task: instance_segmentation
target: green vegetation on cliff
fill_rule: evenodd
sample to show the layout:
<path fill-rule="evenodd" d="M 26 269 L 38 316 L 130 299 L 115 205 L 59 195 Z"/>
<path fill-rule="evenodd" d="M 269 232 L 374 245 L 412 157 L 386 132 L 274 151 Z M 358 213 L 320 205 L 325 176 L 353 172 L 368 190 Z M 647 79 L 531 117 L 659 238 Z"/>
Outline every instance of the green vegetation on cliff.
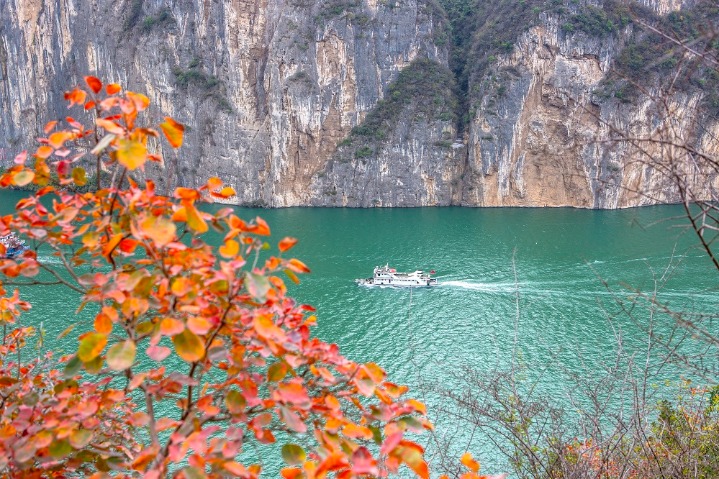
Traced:
<path fill-rule="evenodd" d="M 639 92 L 652 87 L 648 79 L 668 79 L 672 80 L 664 87 L 676 91 L 702 90 L 704 96 L 702 105 L 708 113 L 715 115 L 719 110 L 719 75 L 714 67 L 719 57 L 719 44 L 711 30 L 719 23 L 719 5 L 710 1 L 701 1 L 691 8 L 671 13 L 664 17 L 659 17 L 644 11 L 642 17 L 635 16 L 635 23 L 642 22 L 635 29 L 616 58 L 613 70 L 608 76 L 601 92 L 605 96 L 613 96 L 625 102 L 632 102 Z M 694 56 L 687 48 L 700 54 Z M 649 25 L 654 28 L 647 28 L 643 25 Z"/>
<path fill-rule="evenodd" d="M 421 58 L 414 61 L 399 73 L 398 77 L 388 88 L 386 95 L 368 114 L 361 124 L 352 129 L 349 137 L 342 142 L 339 146 L 350 147 L 354 158 L 364 159 L 370 157 L 379 150 L 381 146 L 398 123 L 401 116 L 411 109 L 411 118 L 424 118 L 429 122 L 438 121 L 456 122 L 457 100 L 456 89 L 452 72 L 445 67 L 427 58 Z"/>

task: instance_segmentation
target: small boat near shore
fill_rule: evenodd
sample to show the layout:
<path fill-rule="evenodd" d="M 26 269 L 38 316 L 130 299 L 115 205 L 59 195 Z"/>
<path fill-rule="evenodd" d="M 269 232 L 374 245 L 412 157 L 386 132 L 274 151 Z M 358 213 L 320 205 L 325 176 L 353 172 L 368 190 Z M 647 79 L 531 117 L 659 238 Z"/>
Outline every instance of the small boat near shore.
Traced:
<path fill-rule="evenodd" d="M 409 287 L 421 287 L 438 286 L 438 280 L 430 276 L 436 272 L 433 271 L 426 273 L 420 270 L 412 272 L 398 272 L 387 264 L 382 267 L 376 266 L 373 272 L 373 276 L 369 278 L 357 279 L 355 281 L 358 285 L 365 286 L 386 286 Z"/>
<path fill-rule="evenodd" d="M 2 246 L 4 251 L 0 253 L 0 259 L 13 259 L 21 255 L 29 249 L 24 240 L 20 239 L 14 232 L 0 237 L 0 243 Z"/>

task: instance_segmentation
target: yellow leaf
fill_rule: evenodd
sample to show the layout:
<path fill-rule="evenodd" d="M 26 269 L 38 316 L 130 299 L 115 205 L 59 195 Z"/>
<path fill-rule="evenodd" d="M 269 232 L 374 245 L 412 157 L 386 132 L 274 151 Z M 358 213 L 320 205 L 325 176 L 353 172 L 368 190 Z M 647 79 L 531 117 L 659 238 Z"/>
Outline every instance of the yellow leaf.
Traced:
<path fill-rule="evenodd" d="M 20 187 L 25 186 L 32 182 L 35 177 L 35 173 L 30 170 L 22 170 L 15 174 L 12 178 L 13 184 Z"/>
<path fill-rule="evenodd" d="M 230 186 L 226 186 L 217 194 L 224 198 L 228 198 L 236 195 L 236 191 Z"/>
<path fill-rule="evenodd" d="M 239 250 L 239 243 L 234 240 L 227 240 L 224 245 L 219 248 L 219 251 L 222 256 L 226 258 L 233 258 L 238 254 Z"/>
<path fill-rule="evenodd" d="M 193 362 L 201 360 L 204 356 L 205 351 L 203 342 L 197 335 L 188 329 L 185 329 L 183 332 L 172 337 L 172 341 L 175 347 L 176 353 L 184 360 L 188 362 Z"/>
<path fill-rule="evenodd" d="M 187 218 L 187 225 L 192 229 L 198 233 L 204 233 L 208 230 L 208 226 L 202 217 L 199 211 L 191 203 L 185 206 Z"/>
<path fill-rule="evenodd" d="M 173 221 L 165 217 L 149 216 L 140 223 L 140 228 L 144 235 L 152 240 L 156 246 L 161 247 L 166 245 L 175 239 L 176 231 L 176 226 Z"/>
<path fill-rule="evenodd" d="M 102 351 L 107 343 L 107 336 L 99 333 L 90 333 L 81 340 L 78 351 L 78 356 L 80 360 L 86 363 L 96 358 Z"/>
<path fill-rule="evenodd" d="M 185 127 L 170 117 L 165 117 L 165 122 L 161 123 L 160 127 L 168 140 L 172 147 L 178 148 L 182 145 L 183 141 L 183 136 Z"/>
<path fill-rule="evenodd" d="M 80 167 L 75 167 L 72 171 L 72 176 L 74 183 L 78 186 L 84 186 L 87 182 L 86 172 L 84 168 Z"/>
<path fill-rule="evenodd" d="M 124 139 L 120 139 L 118 142 L 117 157 L 119 163 L 131 170 L 133 170 L 143 165 L 147 159 L 147 148 L 143 143 L 136 141 Z"/>
<path fill-rule="evenodd" d="M 114 345 L 107 351 L 107 362 L 110 369 L 117 371 L 122 371 L 131 367 L 134 363 L 136 355 L 136 346 L 134 342 L 129 339 L 125 341 Z"/>

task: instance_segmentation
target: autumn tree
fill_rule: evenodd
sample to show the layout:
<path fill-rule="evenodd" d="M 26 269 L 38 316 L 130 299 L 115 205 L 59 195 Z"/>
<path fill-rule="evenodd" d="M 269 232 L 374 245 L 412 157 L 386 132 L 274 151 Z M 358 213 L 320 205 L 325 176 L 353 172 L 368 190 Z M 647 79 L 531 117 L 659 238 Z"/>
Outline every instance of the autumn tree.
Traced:
<path fill-rule="evenodd" d="M 64 94 L 76 117 L 48 123 L 34 153 L 21 152 L 0 179 L 2 187 L 31 187 L 36 191 L 18 202 L 15 214 L 0 218 L 0 236 L 13 232 L 25 237 L 32 245 L 21 257 L 0 261 L 5 286 L 62 284 L 82 297 L 78 309 L 92 312 L 93 321 L 85 327 L 79 319 L 63 335 L 77 334 L 77 349 L 28 360 L 22 352 L 35 330 L 18 322 L 18 316 L 31 305 L 3 289 L 0 310 L 5 334 L 0 349 L 0 475 L 7 477 L 85 476 L 94 477 L 260 477 L 261 464 L 241 460 L 249 444 L 285 443 L 273 449 L 287 464 L 280 472 L 283 478 L 384 477 L 406 466 L 423 479 L 429 476 L 423 448 L 409 437 L 430 427 L 423 403 L 403 397 L 409 388 L 390 382 L 378 364 L 358 364 L 342 356 L 337 346 L 312 337 L 313 307 L 298 304 L 286 294 L 285 278 L 299 283 L 298 274 L 310 272 L 303 262 L 287 256 L 297 240 L 289 237 L 279 240 L 277 256 L 262 255 L 271 228 L 260 218 L 242 220 L 231 207 L 209 211 L 198 204 L 234 195 L 234 190 L 215 177 L 198 189 L 178 187 L 170 197 L 159 195 L 153 182 L 141 174 L 146 163 L 163 161 L 154 147 L 164 138 L 173 149 L 182 146 L 184 127 L 168 116 L 158 129 L 139 124 L 139 115 L 149 107 L 149 98 L 88 76 L 85 85 Z M 465 477 L 476 477 L 480 466 L 467 454 Z M 214 247 L 204 239 L 211 230 L 221 235 L 221 245 Z M 55 257 L 55 264 L 44 263 L 37 254 L 42 249 Z M 82 193 L 94 173 L 95 187 Z"/>

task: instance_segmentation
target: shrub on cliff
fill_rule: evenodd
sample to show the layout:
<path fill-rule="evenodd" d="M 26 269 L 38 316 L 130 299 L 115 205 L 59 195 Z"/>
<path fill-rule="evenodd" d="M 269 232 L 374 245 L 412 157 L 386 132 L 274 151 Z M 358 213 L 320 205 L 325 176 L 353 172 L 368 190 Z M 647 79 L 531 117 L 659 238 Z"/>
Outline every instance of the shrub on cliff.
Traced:
<path fill-rule="evenodd" d="M 63 125 L 51 121 L 33 154 L 22 153 L 0 179 L 1 186 L 37 186 L 37 193 L 18 202 L 15 214 L 0 218 L 0 236 L 14 231 L 29 239 L 33 247 L 18 258 L 0 260 L 0 270 L 7 284 L 61 284 L 82 296 L 78 310 L 92 310 L 92 324 L 72 323 L 62 335 L 77 333 L 77 349 L 66 355 L 27 360 L 23 352 L 34 328 L 18 326 L 18 315 L 30 306 L 16 294 L 0 299 L 0 320 L 6 333 L 0 346 L 0 475 L 7 477 L 185 477 L 259 477 L 262 467 L 257 461 L 243 461 L 242 451 L 252 446 L 284 442 L 283 447 L 265 449 L 280 454 L 287 465 L 281 472 L 283 478 L 387 476 L 405 465 L 423 479 L 429 475 L 422 447 L 407 437 L 430 427 L 422 403 L 404 397 L 407 387 L 391 383 L 378 365 L 354 363 L 341 355 L 337 347 L 312 337 L 313 309 L 287 296 L 283 276 L 298 283 L 298 274 L 310 271 L 301 261 L 286 256 L 297 240 L 287 237 L 278 243 L 279 255 L 260 259 L 270 227 L 260 218 L 245 222 L 229 207 L 210 213 L 198 208 L 198 203 L 234 195 L 234 190 L 215 177 L 198 189 L 178 187 L 170 198 L 158 195 L 151 180 L 141 182 L 136 174 L 146 162 L 162 160 L 151 145 L 160 141 L 160 130 L 173 149 L 182 145 L 184 127 L 169 117 L 156 129 L 138 124 L 138 115 L 149 106 L 149 98 L 86 76 L 87 89 L 77 88 L 65 95 L 71 106 L 78 105 L 90 124 L 68 117 Z M 88 182 L 83 162 L 92 159 L 97 171 L 110 170 L 112 183 L 91 192 L 73 192 Z M 222 235 L 222 245 L 216 248 L 203 239 L 210 229 Z M 39 248 L 50 251 L 60 268 L 44 262 L 36 255 Z M 478 464 L 466 455 L 467 477 L 477 477 Z M 59 188 L 48 183 L 52 172 L 58 174 Z"/>

